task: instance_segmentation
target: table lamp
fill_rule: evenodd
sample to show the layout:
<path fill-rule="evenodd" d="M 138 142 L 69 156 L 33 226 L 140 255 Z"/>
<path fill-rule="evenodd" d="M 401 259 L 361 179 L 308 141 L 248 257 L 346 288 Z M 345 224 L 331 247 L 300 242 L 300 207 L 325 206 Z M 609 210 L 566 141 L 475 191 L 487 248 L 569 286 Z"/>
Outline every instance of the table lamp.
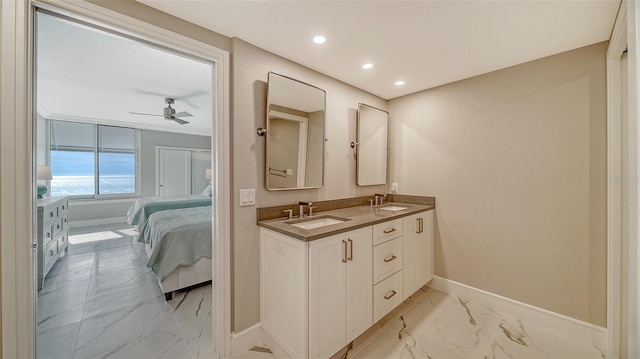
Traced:
<path fill-rule="evenodd" d="M 52 174 L 50 166 L 44 165 L 37 165 L 37 180 L 52 180 Z M 37 193 L 38 199 L 42 199 L 48 191 L 48 187 L 42 183 L 37 183 Z"/>
<path fill-rule="evenodd" d="M 205 172 L 205 179 L 212 179 L 212 169 L 206 169 Z"/>

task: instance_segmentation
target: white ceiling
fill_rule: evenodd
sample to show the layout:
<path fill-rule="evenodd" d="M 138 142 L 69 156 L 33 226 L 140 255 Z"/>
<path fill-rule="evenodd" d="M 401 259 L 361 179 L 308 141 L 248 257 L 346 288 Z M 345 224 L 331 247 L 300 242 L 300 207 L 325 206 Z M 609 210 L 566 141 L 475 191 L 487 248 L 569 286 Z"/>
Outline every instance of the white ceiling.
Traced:
<path fill-rule="evenodd" d="M 37 20 L 37 108 L 39 113 L 48 118 L 95 122 L 166 131 L 210 135 L 212 126 L 211 89 L 212 65 L 197 61 L 107 33 L 44 14 L 39 13 Z M 137 112 L 163 115 L 164 97 L 174 98 L 176 112 L 186 111 L 195 116 L 183 118 L 190 124 L 180 125 L 162 117 L 133 115 L 128 112 Z"/>
<path fill-rule="evenodd" d="M 142 3 L 230 37 L 238 37 L 260 47 L 386 99 L 393 98 L 603 41 L 609 39 L 620 0 L 560 0 L 510 1 L 504 0 L 432 1 L 212 1 L 172 0 L 137 0 Z M 310 40 L 320 33 L 328 38 L 324 45 L 316 45 Z M 365 62 L 374 63 L 373 69 L 365 70 L 360 67 Z M 407 83 L 400 87 L 393 85 L 399 79 Z"/>

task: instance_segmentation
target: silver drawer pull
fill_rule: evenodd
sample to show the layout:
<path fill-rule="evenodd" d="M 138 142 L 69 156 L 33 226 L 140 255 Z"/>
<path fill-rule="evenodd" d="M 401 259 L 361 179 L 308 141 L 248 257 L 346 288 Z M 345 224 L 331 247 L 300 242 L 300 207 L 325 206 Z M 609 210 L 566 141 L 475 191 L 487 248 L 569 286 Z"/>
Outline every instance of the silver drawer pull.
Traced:
<path fill-rule="evenodd" d="M 50 212 L 50 217 L 53 217 L 54 215 L 54 213 L 52 212 Z"/>
<path fill-rule="evenodd" d="M 56 229 L 60 229 L 60 225 L 58 223 L 56 226 Z"/>
<path fill-rule="evenodd" d="M 383 232 L 386 234 L 395 232 L 396 230 L 395 228 L 391 228 L 391 229 L 384 230 Z"/>
<path fill-rule="evenodd" d="M 387 263 L 392 261 L 398 258 L 394 255 L 390 256 L 392 257 L 387 258 L 383 259 L 385 260 L 383 261 Z"/>
<path fill-rule="evenodd" d="M 48 238 L 52 237 L 51 236 L 51 235 L 48 231 L 46 234 L 47 239 Z"/>
<path fill-rule="evenodd" d="M 388 295 L 386 295 L 385 294 L 384 299 L 388 300 L 397 294 L 398 293 L 394 290 L 392 290 L 392 293 Z"/>
<path fill-rule="evenodd" d="M 49 256 L 53 256 L 54 254 L 53 250 L 50 250 L 49 252 Z"/>

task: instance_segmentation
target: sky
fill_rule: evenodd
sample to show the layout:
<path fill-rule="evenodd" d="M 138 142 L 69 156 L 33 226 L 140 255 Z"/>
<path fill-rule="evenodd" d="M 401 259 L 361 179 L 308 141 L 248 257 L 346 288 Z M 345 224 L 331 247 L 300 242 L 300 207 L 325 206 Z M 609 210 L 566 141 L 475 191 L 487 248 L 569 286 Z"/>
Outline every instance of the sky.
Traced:
<path fill-rule="evenodd" d="M 94 176 L 94 152 L 88 152 L 56 151 L 51 151 L 51 167 L 53 176 Z M 135 154 L 99 153 L 100 165 L 100 175 L 105 176 L 131 176 L 135 175 Z"/>

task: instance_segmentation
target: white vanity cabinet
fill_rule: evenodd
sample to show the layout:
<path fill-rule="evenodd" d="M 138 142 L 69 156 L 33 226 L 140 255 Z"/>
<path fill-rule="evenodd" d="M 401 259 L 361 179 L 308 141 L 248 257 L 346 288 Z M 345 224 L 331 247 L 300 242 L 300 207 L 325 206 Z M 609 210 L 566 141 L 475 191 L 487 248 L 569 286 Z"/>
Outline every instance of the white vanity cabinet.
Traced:
<path fill-rule="evenodd" d="M 430 210 L 402 218 L 404 231 L 403 238 L 404 270 L 404 291 L 403 300 L 407 298 L 433 278 L 434 272 L 433 243 L 434 230 L 433 229 L 433 215 L 434 211 Z"/>
<path fill-rule="evenodd" d="M 328 358 L 362 333 L 372 325 L 372 243 L 371 226 L 314 241 L 309 242 L 309 354 L 309 358 Z"/>
<path fill-rule="evenodd" d="M 261 327 L 291 358 L 329 358 L 368 329 L 377 321 L 396 307 L 433 277 L 433 211 L 429 210 L 405 217 L 392 219 L 361 228 L 310 241 L 301 240 L 260 226 L 261 253 L 260 257 Z"/>

